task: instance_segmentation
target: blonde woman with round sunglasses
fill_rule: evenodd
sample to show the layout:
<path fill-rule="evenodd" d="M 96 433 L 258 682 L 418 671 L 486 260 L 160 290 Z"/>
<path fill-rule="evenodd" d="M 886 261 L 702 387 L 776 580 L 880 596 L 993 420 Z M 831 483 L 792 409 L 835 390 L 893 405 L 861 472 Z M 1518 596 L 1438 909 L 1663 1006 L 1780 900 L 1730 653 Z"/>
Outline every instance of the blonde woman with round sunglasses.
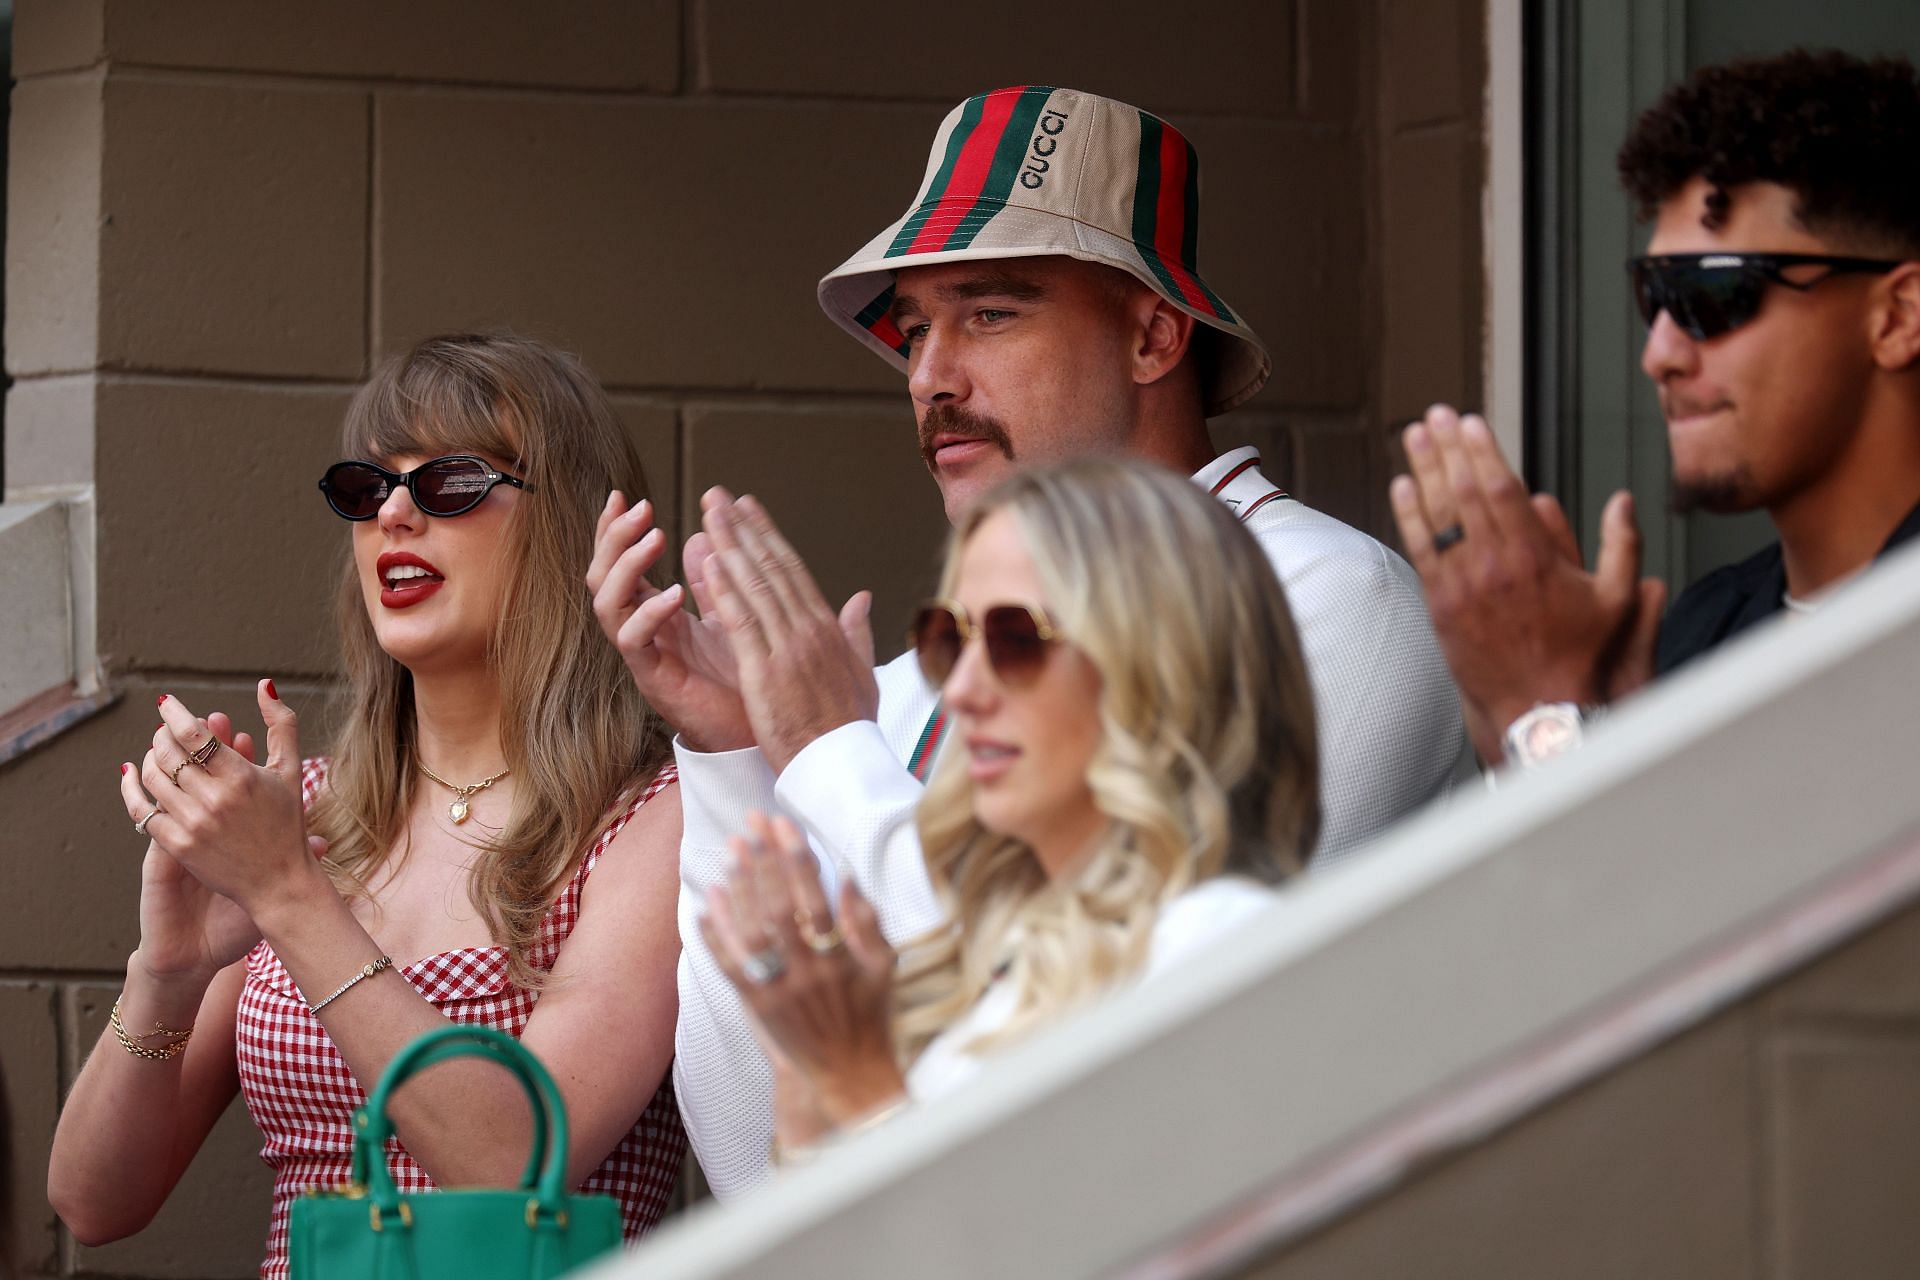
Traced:
<path fill-rule="evenodd" d="M 788 822 L 756 819 L 735 845 L 737 865 L 727 887 L 711 892 L 702 933 L 747 1006 L 775 1069 L 777 1146 L 789 1151 L 963 1084 L 993 1051 L 1045 1026 L 1111 988 L 1156 972 L 1270 905 L 1270 885 L 1299 869 L 1316 838 L 1320 814 L 1312 697 L 1284 595 L 1260 547 L 1223 507 L 1183 477 L 1141 463 L 1101 459 L 1024 472 L 985 498 L 955 528 L 939 598 L 919 611 L 912 635 L 924 673 L 941 686 L 953 744 L 938 764 L 917 818 L 929 876 L 948 913 L 946 924 L 893 950 L 852 882 L 840 886 L 837 915 L 802 838 Z"/>

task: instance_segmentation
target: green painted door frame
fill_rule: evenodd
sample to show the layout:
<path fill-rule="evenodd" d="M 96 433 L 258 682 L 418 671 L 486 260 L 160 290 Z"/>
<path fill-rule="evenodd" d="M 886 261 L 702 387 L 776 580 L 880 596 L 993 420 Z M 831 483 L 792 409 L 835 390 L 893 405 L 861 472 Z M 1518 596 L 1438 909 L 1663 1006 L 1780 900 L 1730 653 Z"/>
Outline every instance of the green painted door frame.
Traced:
<path fill-rule="evenodd" d="M 1533 484 L 1559 495 L 1591 556 L 1600 509 L 1613 491 L 1629 487 L 1639 499 L 1648 573 L 1685 578 L 1686 523 L 1665 516 L 1668 473 L 1664 426 L 1651 385 L 1638 368 L 1642 326 L 1631 305 L 1623 264 L 1646 240 L 1614 175 L 1614 155 L 1632 122 L 1685 67 L 1684 0 L 1550 0 L 1532 9 L 1537 25 L 1529 39 L 1529 64 L 1535 79 L 1529 148 L 1536 251 L 1530 264 L 1532 329 L 1529 456 L 1534 460 Z"/>

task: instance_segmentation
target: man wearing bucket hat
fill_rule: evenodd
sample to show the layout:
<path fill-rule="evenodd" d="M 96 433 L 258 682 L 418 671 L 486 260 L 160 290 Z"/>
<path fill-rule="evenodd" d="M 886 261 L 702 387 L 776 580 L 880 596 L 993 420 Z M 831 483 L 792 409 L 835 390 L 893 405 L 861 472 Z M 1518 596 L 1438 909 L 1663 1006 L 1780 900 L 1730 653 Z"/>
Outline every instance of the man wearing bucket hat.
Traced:
<path fill-rule="evenodd" d="M 909 211 L 819 283 L 825 312 L 908 377 L 922 450 L 952 516 L 1016 467 L 1100 452 L 1130 454 L 1186 471 L 1245 520 L 1284 581 L 1314 688 L 1321 743 L 1324 823 L 1315 862 L 1329 861 L 1441 793 L 1473 767 L 1455 692 L 1410 568 L 1376 540 L 1296 501 L 1264 475 L 1251 447 L 1214 456 L 1205 419 L 1243 404 L 1267 382 L 1273 362 L 1254 333 L 1197 271 L 1198 156 L 1173 126 L 1130 105 L 1070 90 L 1025 86 L 979 95 L 959 105 L 940 126 L 918 195 Z M 702 502 L 712 548 L 729 556 L 726 575 L 702 574 L 707 542 L 698 534 L 685 557 L 698 596 L 731 578 L 738 610 L 786 609 L 779 626 L 759 625 L 737 692 L 726 683 L 727 661 L 680 662 L 721 631 L 680 611 L 678 589 L 656 595 L 639 577 L 665 546 L 638 512 L 610 520 L 589 578 L 601 617 L 650 699 L 677 729 L 686 826 L 682 850 L 682 1008 L 675 1076 L 689 1132 L 715 1191 L 724 1196 L 764 1177 L 771 1076 L 734 994 L 698 935 L 703 886 L 724 881 L 728 844 L 750 809 L 781 809 L 801 821 L 832 869 L 854 876 L 896 942 L 937 924 L 942 914 L 925 878 L 912 817 L 946 722 L 908 653 L 871 676 L 862 597 L 836 617 L 759 506 L 715 490 Z"/>

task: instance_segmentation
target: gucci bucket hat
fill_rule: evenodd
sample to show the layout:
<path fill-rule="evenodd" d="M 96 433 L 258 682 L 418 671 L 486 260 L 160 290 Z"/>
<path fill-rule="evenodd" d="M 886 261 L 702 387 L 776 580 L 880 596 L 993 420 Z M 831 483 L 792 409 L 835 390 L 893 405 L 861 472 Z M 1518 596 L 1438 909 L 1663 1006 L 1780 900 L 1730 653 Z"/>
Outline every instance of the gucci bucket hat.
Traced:
<path fill-rule="evenodd" d="M 1271 357 L 1256 335 L 1204 280 L 1198 271 L 1199 161 L 1194 148 L 1175 127 L 1147 112 L 1114 100 L 1069 89 L 1020 85 L 971 97 L 948 113 L 935 138 L 919 193 L 906 213 L 819 282 L 818 302 L 831 318 L 904 372 L 909 346 L 891 317 L 894 272 L 901 267 L 1055 254 L 1113 267 L 1136 278 L 1216 334 L 1204 392 L 1209 417 L 1228 411 L 1254 395 L 1271 375 Z"/>

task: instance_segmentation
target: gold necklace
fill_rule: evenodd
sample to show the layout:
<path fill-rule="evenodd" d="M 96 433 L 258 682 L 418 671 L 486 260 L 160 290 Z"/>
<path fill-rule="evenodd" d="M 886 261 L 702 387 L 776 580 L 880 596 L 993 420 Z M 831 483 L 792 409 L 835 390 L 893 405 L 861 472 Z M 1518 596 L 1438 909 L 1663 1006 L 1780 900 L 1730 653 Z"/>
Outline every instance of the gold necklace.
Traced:
<path fill-rule="evenodd" d="M 451 783 L 435 774 L 422 763 L 418 768 L 431 780 L 455 793 L 455 798 L 448 808 L 449 818 L 457 825 L 467 820 L 470 812 L 468 798 L 479 791 L 490 787 L 510 772 L 510 768 L 474 784 L 464 787 Z"/>

